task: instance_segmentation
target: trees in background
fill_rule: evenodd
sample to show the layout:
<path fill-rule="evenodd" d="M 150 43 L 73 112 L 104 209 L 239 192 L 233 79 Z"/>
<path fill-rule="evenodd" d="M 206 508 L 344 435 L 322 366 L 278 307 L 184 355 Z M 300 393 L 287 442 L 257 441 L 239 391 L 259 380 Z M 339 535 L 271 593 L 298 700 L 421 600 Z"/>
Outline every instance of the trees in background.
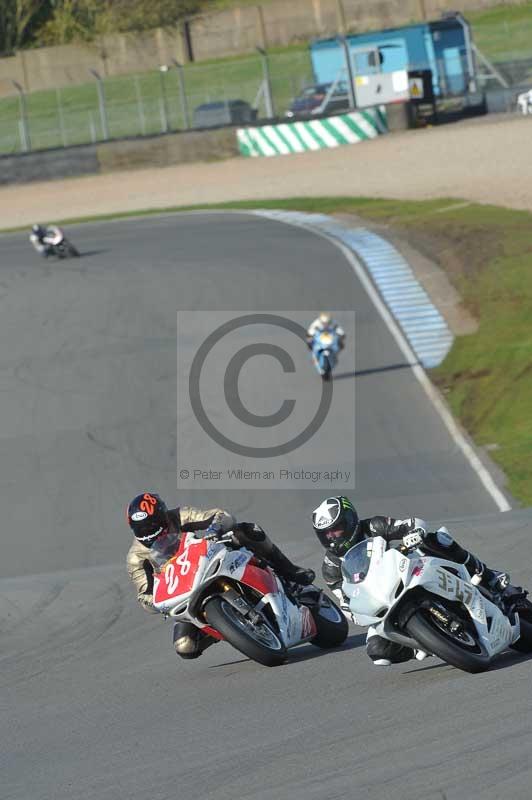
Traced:
<path fill-rule="evenodd" d="M 42 0 L 0 0 L 0 54 L 8 55 L 31 41 L 35 33 L 46 20 L 50 12 L 50 3 Z"/>
<path fill-rule="evenodd" d="M 209 4 L 208 0 L 0 0 L 0 53 L 7 54 L 25 46 L 63 44 L 74 41 L 89 41 L 104 33 L 147 30 L 152 28 L 173 26 L 182 18 L 197 13 Z"/>

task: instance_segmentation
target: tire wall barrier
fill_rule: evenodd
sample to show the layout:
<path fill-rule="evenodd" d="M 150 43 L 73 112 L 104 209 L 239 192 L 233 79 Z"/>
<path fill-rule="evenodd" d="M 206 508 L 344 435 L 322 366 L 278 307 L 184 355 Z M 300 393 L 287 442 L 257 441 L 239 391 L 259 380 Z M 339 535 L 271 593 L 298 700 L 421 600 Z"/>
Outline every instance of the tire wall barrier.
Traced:
<path fill-rule="evenodd" d="M 216 130 L 180 133 L 128 140 L 113 141 L 96 144 L 6 156 L 0 157 L 0 184 L 23 183 L 95 174 L 147 167 L 162 167 L 180 163 L 213 161 L 239 155 L 234 127 Z"/>
<path fill-rule="evenodd" d="M 382 106 L 326 118 L 238 129 L 237 134 L 239 150 L 243 156 L 252 157 L 285 155 L 336 147 L 368 140 L 388 132 L 386 109 Z"/>

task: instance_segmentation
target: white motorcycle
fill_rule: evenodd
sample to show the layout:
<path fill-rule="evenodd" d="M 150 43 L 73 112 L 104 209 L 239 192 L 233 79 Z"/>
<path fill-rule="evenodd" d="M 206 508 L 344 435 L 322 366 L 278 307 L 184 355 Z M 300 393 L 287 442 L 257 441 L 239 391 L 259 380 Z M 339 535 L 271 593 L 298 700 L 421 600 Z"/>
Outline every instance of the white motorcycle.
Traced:
<path fill-rule="evenodd" d="M 377 536 L 361 542 L 348 551 L 342 562 L 343 592 L 349 599 L 349 607 L 355 623 L 364 626 L 373 626 L 378 635 L 404 646 L 434 654 L 452 666 L 473 673 L 488 669 L 496 655 L 509 648 L 527 653 L 532 652 L 532 605 L 526 598 L 526 592 L 516 595 L 514 600 L 490 596 L 487 591 L 474 585 L 465 566 L 441 558 L 425 555 L 418 551 L 390 549 L 384 538 Z"/>
<path fill-rule="evenodd" d="M 211 541 L 189 532 L 182 536 L 170 534 L 157 541 L 151 551 L 152 558 L 160 567 L 154 575 L 154 607 L 175 621 L 188 621 L 214 638 L 227 641 L 250 658 L 266 666 L 275 666 L 285 662 L 288 649 L 309 641 L 321 648 L 333 648 L 343 643 L 348 633 L 348 621 L 334 602 L 315 586 L 302 587 L 282 581 L 268 564 L 258 559 L 249 550 L 235 546 L 231 531 L 218 540 Z"/>

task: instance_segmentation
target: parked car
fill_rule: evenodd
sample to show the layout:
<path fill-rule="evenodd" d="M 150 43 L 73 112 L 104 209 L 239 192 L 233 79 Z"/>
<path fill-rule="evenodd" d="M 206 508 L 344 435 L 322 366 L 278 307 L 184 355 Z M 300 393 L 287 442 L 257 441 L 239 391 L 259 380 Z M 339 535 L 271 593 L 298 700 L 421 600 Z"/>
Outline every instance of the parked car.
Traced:
<path fill-rule="evenodd" d="M 247 124 L 255 121 L 257 116 L 257 110 L 253 108 L 246 101 L 236 99 L 230 100 L 213 102 L 200 105 L 194 111 L 193 128 L 203 128 L 218 127 L 237 124 Z"/>
<path fill-rule="evenodd" d="M 305 88 L 292 102 L 289 108 L 284 115 L 289 118 L 298 117 L 308 117 L 315 114 L 326 113 L 349 110 L 349 96 L 347 83 L 340 82 L 326 101 L 327 95 L 330 91 L 333 84 L 329 83 L 316 84 Z"/>

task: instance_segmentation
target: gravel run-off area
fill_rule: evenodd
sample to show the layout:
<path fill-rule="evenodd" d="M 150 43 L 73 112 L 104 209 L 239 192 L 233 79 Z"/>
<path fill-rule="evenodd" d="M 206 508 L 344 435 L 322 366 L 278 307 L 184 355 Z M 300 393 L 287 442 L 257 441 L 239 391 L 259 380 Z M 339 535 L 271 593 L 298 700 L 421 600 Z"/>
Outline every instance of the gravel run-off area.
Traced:
<path fill-rule="evenodd" d="M 0 189 L 0 228 L 98 214 L 249 199 L 334 195 L 419 199 L 449 197 L 532 211 L 532 118 L 501 115 L 493 116 L 433 128 L 396 133 L 380 137 L 376 140 L 319 152 L 255 159 L 235 158 L 220 162 L 188 164 L 39 183 L 6 186 Z"/>

